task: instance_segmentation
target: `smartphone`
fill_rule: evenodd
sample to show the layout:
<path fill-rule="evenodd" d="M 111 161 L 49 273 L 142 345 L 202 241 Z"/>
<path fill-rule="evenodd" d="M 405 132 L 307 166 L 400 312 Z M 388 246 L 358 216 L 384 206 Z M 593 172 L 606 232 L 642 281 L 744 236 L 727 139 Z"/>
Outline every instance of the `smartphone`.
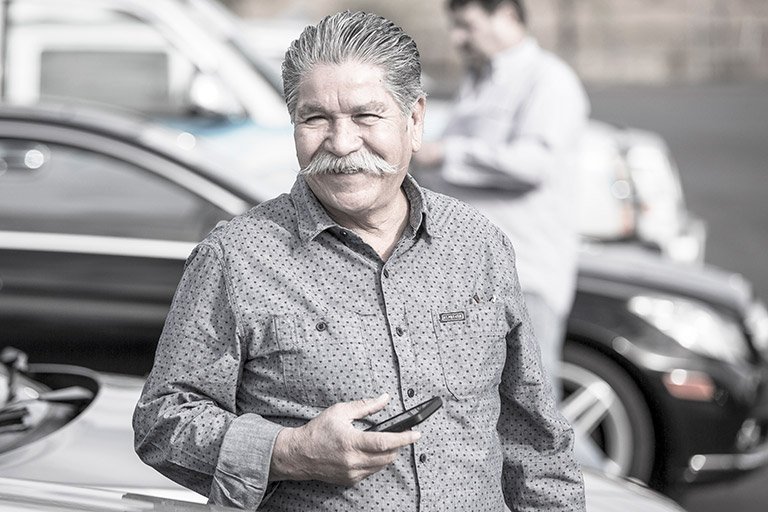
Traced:
<path fill-rule="evenodd" d="M 367 429 L 367 431 L 378 432 L 401 432 L 409 429 L 425 420 L 442 406 L 442 401 L 440 397 L 434 397 L 404 412 L 390 418 Z"/>

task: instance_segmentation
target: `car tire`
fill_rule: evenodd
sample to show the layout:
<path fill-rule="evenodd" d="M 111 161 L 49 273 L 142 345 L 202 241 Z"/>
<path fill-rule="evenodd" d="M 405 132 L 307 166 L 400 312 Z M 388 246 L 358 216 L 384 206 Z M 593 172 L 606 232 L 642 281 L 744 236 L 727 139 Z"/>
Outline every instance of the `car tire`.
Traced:
<path fill-rule="evenodd" d="M 656 446 L 652 417 L 643 394 L 630 376 L 618 364 L 599 352 L 575 343 L 566 343 L 563 361 L 558 375 L 564 392 L 561 407 L 563 414 L 572 424 L 577 434 L 577 445 L 581 436 L 588 438 L 585 444 L 598 447 L 606 459 L 602 469 L 623 476 L 636 478 L 646 483 L 650 481 L 654 465 Z"/>

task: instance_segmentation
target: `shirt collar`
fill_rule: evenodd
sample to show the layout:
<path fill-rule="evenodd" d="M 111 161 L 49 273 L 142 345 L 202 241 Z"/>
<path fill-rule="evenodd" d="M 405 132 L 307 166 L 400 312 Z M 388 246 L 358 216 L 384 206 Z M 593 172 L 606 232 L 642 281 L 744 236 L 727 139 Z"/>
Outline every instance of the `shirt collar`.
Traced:
<path fill-rule="evenodd" d="M 302 241 L 306 243 L 314 239 L 322 232 L 329 229 L 342 229 L 328 214 L 307 183 L 304 176 L 298 175 L 290 193 L 297 213 L 299 234 Z M 415 237 L 423 225 L 428 236 L 440 238 L 440 236 L 429 214 L 429 208 L 422 189 L 411 175 L 406 173 L 402 186 L 409 203 L 409 222 L 411 237 Z"/>

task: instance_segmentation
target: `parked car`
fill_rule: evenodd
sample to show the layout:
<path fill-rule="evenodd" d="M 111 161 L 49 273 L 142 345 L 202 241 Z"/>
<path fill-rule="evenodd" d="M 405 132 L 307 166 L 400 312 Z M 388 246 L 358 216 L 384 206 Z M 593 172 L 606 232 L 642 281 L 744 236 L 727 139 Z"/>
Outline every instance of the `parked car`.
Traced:
<path fill-rule="evenodd" d="M 690 483 L 711 481 L 768 463 L 768 316 L 765 306 L 742 276 L 710 266 L 697 267 L 671 261 L 632 245 L 594 244 L 585 247 L 580 256 L 576 298 L 569 319 L 561 373 L 566 395 L 562 410 L 577 430 L 588 431 L 623 474 L 630 475 L 666 492 L 675 492 Z"/>
<path fill-rule="evenodd" d="M 123 512 L 143 512 L 147 511 L 164 512 L 235 512 L 242 509 L 196 503 L 120 491 L 13 478 L 0 478 L 0 512 L 104 512 L 108 511 Z"/>
<path fill-rule="evenodd" d="M 205 503 L 205 498 L 173 482 L 144 464 L 133 451 L 132 412 L 141 391 L 142 379 L 134 376 L 100 373 L 81 367 L 52 364 L 28 364 L 26 354 L 11 347 L 4 347 L 0 360 L 0 386 L 5 394 L 0 401 L 0 489 L 4 477 L 110 489 L 199 503 Z"/>
<path fill-rule="evenodd" d="M 230 508 L 201 505 L 205 498 L 170 481 L 139 460 L 133 449 L 131 415 L 143 385 L 143 379 L 133 376 L 106 374 L 75 366 L 37 363 L 28 365 L 22 352 L 6 347 L 0 358 L 0 386 L 10 398 L 0 401 L 0 414 L 4 420 L 0 429 L 0 510 L 33 510 L 37 511 L 96 510 L 224 511 Z M 606 476 L 592 470 L 585 470 L 586 493 L 589 512 L 612 512 L 619 506 L 626 512 L 675 512 L 684 510 L 673 502 L 642 486 L 620 478 Z"/>
<path fill-rule="evenodd" d="M 275 181 L 286 175 L 285 170 L 296 170 L 291 126 L 283 100 L 279 66 L 288 44 L 299 34 L 304 22 L 243 22 L 214 0 L 7 0 L 0 12 L 0 72 L 5 86 L 0 88 L 0 103 L 23 105 L 53 101 L 138 111 L 212 142 L 241 168 L 251 168 Z M 669 258 L 692 262 L 702 262 L 706 234 L 703 223 L 686 210 L 677 173 L 663 140 L 647 132 L 613 127 L 594 120 L 586 133 L 580 169 L 578 226 L 585 239 L 633 241 L 653 247 Z M 435 137 L 443 127 L 450 103 L 431 96 L 427 106 L 426 137 Z M 425 84 L 436 83 L 425 75 Z"/>
<path fill-rule="evenodd" d="M 702 263 L 705 259 L 705 250 L 707 231 L 705 222 L 688 209 L 676 161 L 664 139 L 657 133 L 632 127 L 625 127 L 606 125 L 618 147 L 629 174 L 633 192 L 633 203 L 636 216 L 632 237 L 656 249 L 672 260 L 691 263 Z"/>
<path fill-rule="evenodd" d="M 193 148 L 185 134 L 169 131 L 147 122 L 93 112 L 0 107 L 0 340 L 28 352 L 33 360 L 79 363 L 101 370 L 146 373 L 185 259 L 199 239 L 217 223 L 247 210 L 282 186 L 217 161 L 210 161 L 200 147 Z M 663 490 L 684 483 L 732 476 L 766 464 L 768 314 L 745 280 L 709 266 L 678 265 L 636 246 L 592 245 L 582 254 L 575 306 L 569 323 L 563 375 L 566 385 L 565 413 L 577 428 L 592 436 L 615 464 L 618 474 L 635 477 Z"/>

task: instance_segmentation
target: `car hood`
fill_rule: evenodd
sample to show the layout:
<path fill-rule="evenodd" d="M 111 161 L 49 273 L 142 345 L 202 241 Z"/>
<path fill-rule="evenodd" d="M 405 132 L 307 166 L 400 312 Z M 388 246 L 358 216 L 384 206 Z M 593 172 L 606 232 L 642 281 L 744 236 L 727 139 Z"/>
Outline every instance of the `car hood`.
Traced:
<path fill-rule="evenodd" d="M 170 508 L 166 502 L 149 496 L 194 503 L 204 503 L 206 498 L 173 482 L 143 463 L 133 451 L 132 415 L 143 386 L 143 378 L 102 373 L 67 365 L 30 365 L 29 372 L 36 374 L 77 374 L 96 381 L 99 389 L 92 402 L 76 417 L 62 428 L 28 445 L 0 455 L 0 512 L 9 500 L 25 499 L 22 490 L 31 486 L 45 487 L 43 482 L 60 484 L 48 487 L 50 491 L 27 492 L 41 499 L 31 510 L 93 510 L 75 506 L 78 500 L 99 504 L 111 500 L 120 507 L 101 507 L 94 510 L 148 510 L 187 510 L 187 508 Z M 623 512 L 662 512 L 679 511 L 672 502 L 644 487 L 619 478 L 612 478 L 586 468 L 584 473 L 589 512 L 606 512 L 619 509 L 615 505 L 621 504 Z M 218 510 L 206 508 L 189 508 L 189 510 Z M 149 507 L 144 502 L 150 502 L 154 505 Z M 77 487 L 90 488 L 81 491 Z M 59 504 L 64 495 L 67 499 Z M 53 504 L 48 506 L 49 497 Z"/>
<path fill-rule="evenodd" d="M 218 512 L 234 510 L 226 507 L 199 504 L 118 491 L 0 477 L 0 510 L 27 510 L 41 512 L 95 511 L 118 510 L 126 512 L 151 510 L 161 512 L 199 511 Z M 672 501 L 645 487 L 621 479 L 608 477 L 593 471 L 587 470 L 584 475 L 587 491 L 587 511 L 592 512 L 607 512 L 615 510 L 626 512 L 683 512 L 682 508 Z"/>
<path fill-rule="evenodd" d="M 22 510 L 40 512 L 53 512 L 88 511 L 101 512 L 109 510 L 125 512 L 141 512 L 146 511 L 169 512 L 223 512 L 237 510 L 232 508 L 200 504 L 111 490 L 98 489 L 45 482 L 40 482 L 9 478 L 0 478 L 0 511 L 17 511 Z"/>
<path fill-rule="evenodd" d="M 30 372 L 42 373 L 71 372 L 80 373 L 98 382 L 98 391 L 92 402 L 77 416 L 63 427 L 38 440 L 0 455 L 0 476 L 39 481 L 46 481 L 92 487 L 110 488 L 130 492 L 181 499 L 186 501 L 205 502 L 205 498 L 173 482 L 142 462 L 135 453 L 133 447 L 132 414 L 143 386 L 143 379 L 136 377 L 98 373 L 75 367 L 60 365 L 30 365 Z"/>
<path fill-rule="evenodd" d="M 682 507 L 670 499 L 646 487 L 623 478 L 609 476 L 585 467 L 584 476 L 587 508 L 587 512 L 607 512 L 611 511 L 634 512 L 685 512 Z"/>
<path fill-rule="evenodd" d="M 588 290 L 595 281 L 608 282 L 648 290 L 657 293 L 668 293 L 696 299 L 736 311 L 743 315 L 753 302 L 753 289 L 751 283 L 739 274 L 727 271 L 711 265 L 694 265 L 675 262 L 663 257 L 655 251 L 631 244 L 584 244 L 579 257 L 579 289 Z"/>

